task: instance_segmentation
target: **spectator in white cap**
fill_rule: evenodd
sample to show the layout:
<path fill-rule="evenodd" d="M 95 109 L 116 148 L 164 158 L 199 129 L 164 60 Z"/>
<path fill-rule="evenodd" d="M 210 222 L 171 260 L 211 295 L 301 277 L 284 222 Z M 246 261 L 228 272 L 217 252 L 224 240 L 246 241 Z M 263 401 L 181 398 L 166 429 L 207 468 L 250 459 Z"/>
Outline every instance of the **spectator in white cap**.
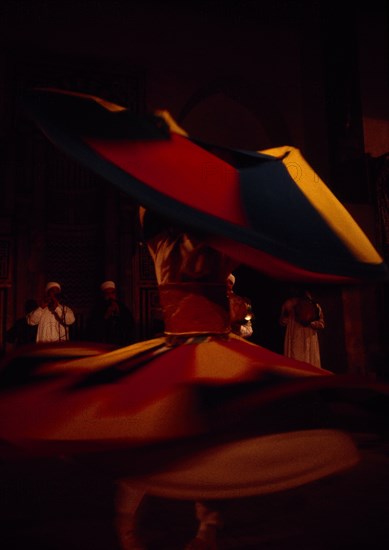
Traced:
<path fill-rule="evenodd" d="M 130 311 L 126 305 L 117 298 L 117 291 L 115 282 L 111 280 L 107 280 L 100 284 L 100 296 L 92 310 L 88 323 L 87 330 L 87 338 L 92 341 L 112 344 L 118 347 L 129 345 L 135 341 L 134 334 L 134 320 Z"/>
<path fill-rule="evenodd" d="M 46 285 L 44 298 L 40 306 L 27 315 L 27 323 L 32 326 L 37 325 L 37 335 L 36 340 L 38 343 L 43 342 L 52 342 L 65 341 L 69 340 L 69 326 L 75 322 L 75 316 L 71 308 L 61 302 L 61 286 L 58 282 L 50 281 Z"/>

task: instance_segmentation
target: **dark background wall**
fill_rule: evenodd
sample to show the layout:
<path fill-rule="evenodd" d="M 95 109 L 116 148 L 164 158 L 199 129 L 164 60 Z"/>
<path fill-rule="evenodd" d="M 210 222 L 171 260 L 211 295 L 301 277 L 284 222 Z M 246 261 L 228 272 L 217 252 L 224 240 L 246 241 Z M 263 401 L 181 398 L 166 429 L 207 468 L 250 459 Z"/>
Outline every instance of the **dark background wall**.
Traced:
<path fill-rule="evenodd" d="M 105 0 L 58 2 L 3 1 L 0 11 L 1 50 L 0 129 L 2 201 L 0 207 L 0 233 L 3 239 L 2 332 L 22 313 L 25 299 L 39 296 L 48 277 L 61 278 L 81 321 L 85 316 L 100 279 L 107 277 L 117 279 L 122 296 L 137 316 L 139 337 L 147 337 L 152 330 L 156 299 L 154 281 L 144 250 L 139 246 L 134 205 L 130 201 L 53 150 L 20 113 L 17 100 L 23 88 L 33 85 L 54 85 L 95 93 L 119 102 L 135 110 L 166 109 L 192 135 L 221 144 L 256 150 L 284 144 L 296 145 L 337 196 L 346 204 L 378 247 L 374 160 L 389 152 L 388 77 L 388 13 L 385 1 L 364 2 L 361 6 L 346 2 L 336 12 L 327 2 L 281 1 L 270 2 L 209 0 L 202 2 Z M 382 368 L 385 356 L 387 290 L 381 286 L 357 289 L 318 287 L 314 289 L 325 311 L 328 326 L 321 336 L 324 366 L 335 371 L 353 370 L 373 373 Z M 254 340 L 281 352 L 283 335 L 278 325 L 279 307 L 289 291 L 287 283 L 270 280 L 242 266 L 237 273 L 236 291 L 252 298 L 256 315 Z"/>

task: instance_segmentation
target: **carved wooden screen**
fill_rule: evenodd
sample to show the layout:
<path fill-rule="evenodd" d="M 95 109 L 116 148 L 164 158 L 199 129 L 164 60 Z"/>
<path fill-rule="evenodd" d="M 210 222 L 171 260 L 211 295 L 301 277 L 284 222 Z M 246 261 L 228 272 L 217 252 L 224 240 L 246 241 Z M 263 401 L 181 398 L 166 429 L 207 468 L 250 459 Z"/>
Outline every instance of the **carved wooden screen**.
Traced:
<path fill-rule="evenodd" d="M 150 317 L 149 313 L 140 311 L 140 307 L 149 307 L 139 298 L 143 257 L 138 251 L 136 204 L 118 190 L 56 149 L 18 108 L 18 102 L 24 90 L 33 87 L 55 87 L 97 95 L 125 106 L 136 113 L 144 109 L 144 80 L 142 74 L 78 61 L 74 59 L 60 60 L 28 62 L 24 60 L 11 60 L 9 78 L 11 82 L 9 100 L 13 107 L 14 119 L 10 122 L 13 137 L 10 152 L 15 160 L 13 169 L 9 176 L 12 180 L 12 184 L 17 236 L 15 249 L 16 265 L 10 302 L 15 313 L 20 312 L 27 297 L 40 300 L 46 281 L 55 279 L 61 283 L 67 302 L 75 311 L 78 322 L 73 336 L 80 338 L 84 336 L 85 321 L 102 280 L 114 279 L 117 284 L 120 298 L 132 308 L 138 324 L 139 337 L 147 332 L 139 325 Z"/>
<path fill-rule="evenodd" d="M 11 239 L 5 239 L 1 238 L 0 241 L 0 356 L 4 353 L 5 347 L 5 332 L 7 328 L 8 309 L 7 307 L 9 288 L 11 284 L 12 270 L 11 259 L 12 261 L 12 252 L 11 254 L 12 244 Z"/>
<path fill-rule="evenodd" d="M 140 339 L 148 339 L 162 334 L 164 329 L 161 307 L 160 309 L 159 297 L 154 268 L 154 264 L 145 244 L 141 244 L 138 248 L 137 254 L 135 260 L 138 266 L 136 270 L 139 274 L 139 282 L 138 286 L 139 290 L 138 296 L 139 302 L 139 311 L 141 312 L 140 325 Z"/>

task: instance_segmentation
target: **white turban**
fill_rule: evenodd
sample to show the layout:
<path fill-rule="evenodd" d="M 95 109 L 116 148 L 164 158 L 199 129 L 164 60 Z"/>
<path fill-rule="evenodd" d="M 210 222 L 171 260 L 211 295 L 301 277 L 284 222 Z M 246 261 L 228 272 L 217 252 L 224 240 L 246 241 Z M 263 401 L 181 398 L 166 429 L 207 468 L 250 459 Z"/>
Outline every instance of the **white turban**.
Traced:
<path fill-rule="evenodd" d="M 108 280 L 108 281 L 103 282 L 100 287 L 101 290 L 111 289 L 115 289 L 116 287 L 115 283 L 112 281 Z"/>
<path fill-rule="evenodd" d="M 236 280 L 234 275 L 231 273 L 230 273 L 227 278 L 227 280 L 231 281 L 232 285 L 236 284 L 235 283 L 235 279 Z"/>
<path fill-rule="evenodd" d="M 48 292 L 48 290 L 54 287 L 57 287 L 61 292 L 61 287 L 59 283 L 58 282 L 50 281 L 52 282 L 48 282 L 46 286 L 45 291 Z"/>

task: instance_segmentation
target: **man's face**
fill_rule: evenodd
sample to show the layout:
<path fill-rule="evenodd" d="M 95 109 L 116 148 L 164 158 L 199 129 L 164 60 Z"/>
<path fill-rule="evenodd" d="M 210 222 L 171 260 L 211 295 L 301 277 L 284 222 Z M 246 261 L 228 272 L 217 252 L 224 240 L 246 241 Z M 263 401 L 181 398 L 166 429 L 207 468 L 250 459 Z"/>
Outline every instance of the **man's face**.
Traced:
<path fill-rule="evenodd" d="M 112 300 L 116 300 L 116 289 L 112 288 L 107 288 L 103 290 L 103 295 L 104 299 L 108 301 Z"/>
<path fill-rule="evenodd" d="M 234 283 L 229 277 L 227 280 L 227 291 L 230 292 L 232 291 L 234 284 Z"/>
<path fill-rule="evenodd" d="M 47 293 L 47 297 L 50 299 L 54 299 L 58 297 L 60 293 L 60 291 L 59 287 L 52 287 L 48 289 Z"/>

